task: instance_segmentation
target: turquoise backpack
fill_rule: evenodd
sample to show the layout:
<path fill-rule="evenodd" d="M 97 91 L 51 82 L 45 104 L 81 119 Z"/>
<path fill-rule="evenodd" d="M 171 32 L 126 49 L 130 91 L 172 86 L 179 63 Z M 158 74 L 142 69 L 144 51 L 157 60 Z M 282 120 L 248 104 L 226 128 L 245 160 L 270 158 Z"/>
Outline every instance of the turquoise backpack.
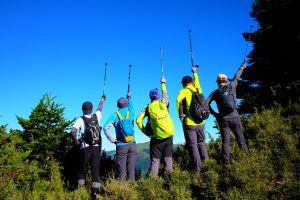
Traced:
<path fill-rule="evenodd" d="M 116 127 L 120 134 L 120 138 L 122 142 L 127 143 L 133 141 L 134 137 L 134 130 L 132 122 L 132 120 L 128 119 L 130 114 L 129 110 L 128 110 L 124 119 L 123 118 L 118 110 L 117 112 L 116 112 L 119 118 L 119 123 L 118 121 L 117 127 Z"/>

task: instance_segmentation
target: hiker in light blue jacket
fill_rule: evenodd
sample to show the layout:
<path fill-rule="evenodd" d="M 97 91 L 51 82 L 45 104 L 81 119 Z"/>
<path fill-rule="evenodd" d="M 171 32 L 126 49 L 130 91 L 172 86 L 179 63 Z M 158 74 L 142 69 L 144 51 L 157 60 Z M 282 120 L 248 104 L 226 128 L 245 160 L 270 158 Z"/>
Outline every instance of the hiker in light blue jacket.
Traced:
<path fill-rule="evenodd" d="M 109 141 L 116 144 L 116 156 L 119 178 L 119 179 L 123 181 L 128 180 L 135 180 L 135 167 L 137 155 L 136 145 L 133 128 L 134 124 L 134 118 L 135 116 L 132 102 L 130 93 L 128 93 L 127 98 L 121 97 L 117 102 L 118 111 L 111 114 L 104 124 L 104 132 Z M 129 129 L 130 135 L 126 137 L 121 125 L 121 120 L 123 120 L 125 119 L 129 122 L 130 120 L 130 126 L 128 123 Z M 110 132 L 110 129 L 113 125 L 115 128 L 116 137 L 113 137 Z"/>

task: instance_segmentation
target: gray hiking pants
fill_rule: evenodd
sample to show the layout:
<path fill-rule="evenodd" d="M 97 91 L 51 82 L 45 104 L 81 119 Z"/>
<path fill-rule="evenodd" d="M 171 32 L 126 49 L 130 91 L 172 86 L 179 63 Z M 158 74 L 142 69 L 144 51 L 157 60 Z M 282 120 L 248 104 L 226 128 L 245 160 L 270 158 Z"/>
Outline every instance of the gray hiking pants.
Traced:
<path fill-rule="evenodd" d="M 149 173 L 155 176 L 157 176 L 159 171 L 159 165 L 162 158 L 163 158 L 164 170 L 164 175 L 168 174 L 168 173 L 172 172 L 173 168 L 172 166 L 173 150 L 173 136 L 170 137 L 165 139 L 159 140 L 155 138 L 151 138 L 150 145 L 150 157 L 151 163 L 149 171 Z"/>
<path fill-rule="evenodd" d="M 118 170 L 119 178 L 122 181 L 128 180 L 135 180 L 135 167 L 137 155 L 136 143 L 130 143 L 132 144 L 128 144 L 116 147 L 116 157 Z"/>
<path fill-rule="evenodd" d="M 208 158 L 208 153 L 205 144 L 205 140 L 204 125 L 196 126 L 190 126 L 186 125 L 183 127 L 187 148 L 188 146 L 189 153 L 192 160 L 193 166 L 193 170 L 194 170 L 198 172 L 201 170 L 201 161 L 203 160 L 207 160 Z"/>
<path fill-rule="evenodd" d="M 230 163 L 230 131 L 231 129 L 236 138 L 238 144 L 240 148 L 241 148 L 248 154 L 249 154 L 249 150 L 243 133 L 243 130 L 241 122 L 240 117 L 239 115 L 233 115 L 235 116 L 226 117 L 221 120 L 219 122 L 222 139 L 222 149 L 224 161 L 226 163 Z"/>

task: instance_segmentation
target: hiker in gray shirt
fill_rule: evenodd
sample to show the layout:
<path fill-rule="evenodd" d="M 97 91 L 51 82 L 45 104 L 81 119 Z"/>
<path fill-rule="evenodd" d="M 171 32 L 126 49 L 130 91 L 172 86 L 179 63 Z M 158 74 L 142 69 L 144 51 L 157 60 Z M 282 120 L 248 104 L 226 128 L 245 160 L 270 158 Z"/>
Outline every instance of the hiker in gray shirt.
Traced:
<path fill-rule="evenodd" d="M 219 125 L 221 133 L 222 141 L 222 149 L 224 162 L 229 165 L 230 161 L 230 131 L 233 132 L 237 140 L 239 147 L 243 149 L 249 155 L 249 151 L 243 132 L 243 130 L 239 114 L 237 110 L 236 95 L 236 90 L 238 83 L 238 81 L 243 71 L 246 67 L 246 63 L 243 63 L 235 75 L 234 79 L 228 84 L 228 77 L 224 74 L 219 74 L 216 81 L 218 85 L 218 89 L 214 90 L 210 95 L 207 100 L 208 104 L 212 104 L 210 103 L 215 100 L 219 113 L 213 110 L 210 105 L 210 109 L 211 114 L 215 117 Z"/>

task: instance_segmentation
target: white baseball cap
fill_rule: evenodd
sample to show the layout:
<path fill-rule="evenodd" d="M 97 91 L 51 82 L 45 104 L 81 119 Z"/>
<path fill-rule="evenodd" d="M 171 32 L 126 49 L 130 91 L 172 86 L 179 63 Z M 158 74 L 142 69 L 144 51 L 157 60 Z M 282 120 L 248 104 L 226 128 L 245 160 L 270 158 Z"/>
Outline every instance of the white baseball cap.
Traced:
<path fill-rule="evenodd" d="M 228 80 L 227 76 L 224 74 L 218 74 L 216 82 L 220 82 L 219 81 L 223 82 L 227 82 Z"/>

